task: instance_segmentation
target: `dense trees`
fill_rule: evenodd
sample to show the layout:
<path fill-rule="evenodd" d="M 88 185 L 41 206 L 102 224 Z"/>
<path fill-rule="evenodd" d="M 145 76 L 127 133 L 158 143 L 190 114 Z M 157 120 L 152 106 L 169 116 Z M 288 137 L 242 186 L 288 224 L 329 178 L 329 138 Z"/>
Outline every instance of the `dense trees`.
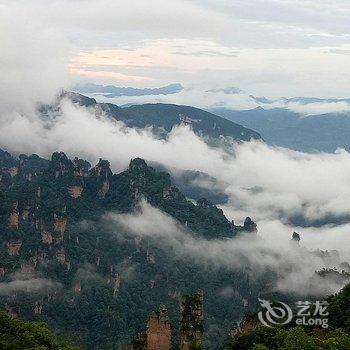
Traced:
<path fill-rule="evenodd" d="M 224 335 L 233 319 L 238 318 L 243 311 L 243 298 L 252 302 L 256 299 L 257 289 L 251 288 L 249 276 L 241 271 L 231 271 L 203 265 L 194 259 L 177 256 L 176 252 L 159 248 L 156 241 L 150 237 L 139 240 L 116 225 L 108 227 L 102 216 L 107 213 L 130 213 L 142 198 L 180 222 L 191 234 L 213 239 L 220 237 L 232 237 L 235 233 L 235 228 L 218 208 L 205 199 L 200 199 L 196 205 L 184 196 L 171 182 L 169 174 L 157 171 L 141 159 L 133 159 L 126 170 L 118 174 L 112 174 L 107 161 L 101 159 L 93 169 L 87 162 L 77 158 L 71 161 L 63 153 L 55 152 L 49 162 L 34 156 L 24 157 L 19 161 L 5 153 L 3 164 L 0 156 L 0 165 L 3 175 L 1 183 L 5 198 L 1 203 L 5 209 L 0 217 L 0 267 L 6 271 L 0 278 L 0 282 L 8 283 L 26 266 L 32 267 L 34 276 L 47 279 L 60 285 L 56 290 L 43 290 L 29 294 L 21 290 L 12 294 L 0 296 L 0 307 L 13 307 L 21 317 L 31 320 L 44 320 L 76 342 L 82 343 L 89 349 L 117 349 L 129 343 L 135 333 L 144 328 L 144 322 L 151 311 L 161 303 L 166 305 L 174 324 L 178 323 L 178 293 L 193 292 L 199 288 L 203 289 L 205 300 L 205 313 L 208 324 L 220 322 L 220 330 L 205 325 L 207 337 L 217 343 L 218 336 Z M 7 250 L 7 241 L 20 240 L 22 244 L 18 255 L 10 255 Z M 235 289 L 235 294 L 227 298 L 218 296 L 221 290 L 229 284 Z M 18 218 L 18 227 L 9 227 L 9 215 L 13 212 Z M 18 175 L 11 176 L 5 167 L 11 166 L 18 168 Z M 43 305 L 41 314 L 34 313 L 34 305 L 38 302 Z M 71 189 L 82 188 L 79 197 L 72 196 Z M 66 221 L 66 227 L 62 230 L 56 225 Z M 46 234 L 49 238 L 44 240 Z"/>
<path fill-rule="evenodd" d="M 5 350 L 77 350 L 80 348 L 70 345 L 65 341 L 56 336 L 44 323 L 34 322 L 27 322 L 17 319 L 13 319 L 5 312 L 0 312 L 0 349 Z"/>

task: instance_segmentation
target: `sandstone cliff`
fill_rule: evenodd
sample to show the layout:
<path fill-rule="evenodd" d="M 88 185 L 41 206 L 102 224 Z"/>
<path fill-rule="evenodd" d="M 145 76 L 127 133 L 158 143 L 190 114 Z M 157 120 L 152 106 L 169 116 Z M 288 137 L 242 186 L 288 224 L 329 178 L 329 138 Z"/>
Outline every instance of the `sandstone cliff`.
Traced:
<path fill-rule="evenodd" d="M 148 319 L 146 332 L 137 334 L 132 344 L 131 350 L 171 350 L 171 327 L 168 312 L 164 306 L 160 306 L 159 311 L 151 313 Z"/>

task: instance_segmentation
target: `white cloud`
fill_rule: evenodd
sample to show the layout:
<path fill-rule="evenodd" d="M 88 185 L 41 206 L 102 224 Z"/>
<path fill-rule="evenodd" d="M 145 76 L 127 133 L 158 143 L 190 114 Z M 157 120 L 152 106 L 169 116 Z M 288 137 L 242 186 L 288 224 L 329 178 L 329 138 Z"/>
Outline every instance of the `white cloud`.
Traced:
<path fill-rule="evenodd" d="M 139 211 L 132 214 L 108 214 L 103 218 L 108 224 L 120 225 L 130 233 L 154 239 L 149 241 L 165 250 L 171 249 L 171 255 L 175 254 L 176 258 L 191 259 L 198 265 L 207 265 L 218 269 L 225 268 L 235 270 L 245 267 L 246 271 L 250 270 L 252 275 L 260 275 L 268 270 L 275 271 L 277 278 L 276 284 L 272 288 L 285 292 L 292 292 L 298 294 L 326 295 L 337 291 L 344 285 L 344 281 L 339 281 L 320 277 L 314 272 L 323 268 L 332 268 L 339 264 L 337 257 L 331 255 L 327 258 L 323 259 L 312 251 L 295 245 L 290 240 L 290 232 L 286 235 L 286 230 L 270 226 L 268 231 L 263 231 L 262 237 L 248 234 L 236 238 L 224 240 L 207 240 L 193 235 L 167 215 L 143 201 Z"/>
<path fill-rule="evenodd" d="M 11 280 L 7 282 L 0 282 L 0 295 L 12 295 L 16 293 L 46 293 L 51 290 L 56 290 L 61 287 L 60 283 L 47 279 L 30 275 L 25 275 L 16 273 L 18 274 L 13 274 Z"/>
<path fill-rule="evenodd" d="M 68 0 L 47 2 L 40 0 L 32 0 L 33 5 L 45 5 L 45 11 L 53 23 L 62 27 L 79 33 L 84 39 L 92 41 L 101 33 L 108 37 L 103 40 L 103 45 L 111 47 L 114 40 L 123 38 L 122 33 L 126 33 L 128 39 L 178 37 L 214 40 L 218 42 L 241 47 L 296 47 L 321 46 L 328 42 L 334 45 L 348 41 L 347 35 L 349 28 L 347 17 L 349 6 L 340 1 L 324 1 L 316 4 L 312 1 L 268 1 L 254 0 L 249 3 L 238 0 L 227 2 L 220 1 L 212 2 L 203 0 L 193 1 L 180 0 L 176 2 L 155 0 L 144 2 L 133 0 L 126 3 L 121 0 L 102 0 L 98 2 L 82 0 L 72 2 Z"/>
<path fill-rule="evenodd" d="M 72 59 L 73 69 L 78 68 L 91 74 L 103 74 L 102 77 L 89 77 L 95 81 L 102 81 L 106 84 L 110 83 L 123 85 L 135 85 L 135 76 L 152 79 L 148 81 L 143 81 L 141 86 L 162 85 L 174 82 L 179 82 L 186 86 L 195 86 L 201 90 L 208 90 L 214 87 L 238 86 L 255 95 L 265 95 L 269 97 L 292 96 L 347 97 L 350 65 L 346 55 L 340 55 L 329 52 L 330 46 L 307 48 L 239 48 L 233 45 L 223 45 L 211 40 L 179 39 L 170 39 L 147 40 L 139 43 L 138 47 L 131 50 L 127 48 L 120 48 L 105 50 L 94 50 L 83 52 L 78 56 Z M 206 50 L 217 52 L 217 56 L 199 55 L 195 52 Z M 126 75 L 125 79 L 119 79 L 112 76 L 117 73 Z M 235 53 L 229 56 L 224 53 Z M 178 55 L 179 51 L 186 54 Z M 126 80 L 129 74 L 131 79 Z M 345 45 L 343 49 L 349 48 Z"/>
<path fill-rule="evenodd" d="M 20 113 L 33 108 L 34 104 L 39 101 L 47 102 L 51 100 L 55 93 L 64 87 L 68 80 L 68 73 L 65 67 L 69 46 L 64 37 L 39 16 L 29 2 L 15 1 L 0 1 L 0 93 L 1 99 L 0 112 L 6 113 L 11 109 L 16 108 Z"/>
<path fill-rule="evenodd" d="M 218 11 L 227 15 L 231 15 L 244 21 L 250 22 L 253 26 L 260 23 L 275 29 L 281 26 L 285 32 L 289 31 L 292 34 L 301 29 L 309 32 L 308 36 L 329 37 L 335 39 L 344 37 L 346 38 L 349 31 L 349 23 L 347 19 L 350 12 L 350 7 L 348 2 L 341 0 L 324 0 L 316 2 L 312 0 L 251 0 L 248 7 L 246 2 L 240 0 L 228 2 L 223 0 L 216 1 L 215 3 L 207 0 L 200 0 L 196 2 L 205 4 L 212 9 Z"/>
<path fill-rule="evenodd" d="M 93 163 L 100 157 L 110 160 L 115 171 L 123 170 L 131 158 L 140 157 L 163 164 L 171 169 L 186 170 L 198 170 L 208 174 L 227 184 L 225 191 L 230 198 L 229 203 L 223 207 L 230 217 L 242 219 L 246 216 L 251 216 L 256 219 L 279 218 L 286 220 L 295 215 L 303 215 L 312 220 L 321 219 L 328 216 L 347 216 L 350 209 L 350 188 L 348 182 L 350 175 L 350 154 L 342 149 L 333 154 L 308 154 L 275 147 L 270 147 L 260 142 L 254 142 L 238 144 L 227 142 L 225 148 L 211 148 L 187 127 L 175 127 L 166 140 L 158 139 L 148 130 L 135 130 L 126 127 L 121 123 L 102 116 L 96 118 L 93 110 L 75 107 L 67 101 L 62 103 L 62 113 L 53 118 L 47 117 L 43 120 L 32 115 L 11 114 L 11 118 L 0 118 L 0 147 L 16 153 L 33 152 L 49 158 L 52 152 L 59 150 L 66 151 L 68 155 L 86 158 Z"/>
<path fill-rule="evenodd" d="M 322 114 L 333 113 L 338 114 L 336 113 L 350 112 L 350 104 L 344 101 L 340 101 L 336 102 L 329 102 L 309 103 L 305 104 L 295 103 L 288 103 L 284 105 L 284 107 L 305 116 L 310 115 L 318 115 Z M 283 105 L 281 103 L 281 108 Z"/>
<path fill-rule="evenodd" d="M 280 98 L 266 102 L 257 100 L 254 96 L 241 90 L 235 93 L 229 93 L 225 92 L 225 88 L 212 89 L 204 88 L 199 85 L 186 85 L 182 92 L 166 95 L 129 96 L 123 96 L 109 97 L 99 93 L 85 94 L 88 96 L 94 98 L 99 102 L 113 103 L 120 106 L 128 104 L 163 103 L 169 103 L 193 106 L 204 109 L 223 108 L 234 110 L 250 110 L 259 107 L 261 107 L 267 110 L 277 108 L 282 108 L 300 114 L 301 117 L 313 115 L 318 115 L 332 113 L 336 114 L 350 112 L 350 103 L 340 99 L 335 99 L 331 101 L 321 99 L 317 102 L 313 101 L 291 101 L 285 98 Z"/>
<path fill-rule="evenodd" d="M 324 1 L 316 6 L 311 1 L 267 1 L 254 0 L 252 4 L 243 1 L 223 2 L 192 1 L 182 0 L 177 2 L 154 0 L 145 2 L 134 0 L 128 2 L 108 0 L 47 1 L 41 0 L 2 0 L 0 4 L 1 28 L 1 60 L 2 94 L 16 80 L 18 100 L 32 80 L 37 82 L 30 92 L 35 99 L 48 97 L 54 88 L 65 84 L 64 69 L 70 58 L 89 56 L 91 61 L 74 66 L 72 70 L 74 78 L 127 85 L 134 84 L 141 86 L 166 84 L 176 81 L 187 85 L 195 81 L 202 89 L 218 85 L 224 86 L 237 85 L 258 95 L 278 96 L 311 95 L 329 97 L 330 91 L 333 96 L 345 97 L 348 86 L 350 66 L 346 56 L 337 54 L 349 50 L 350 41 L 348 19 L 349 6 L 341 1 L 332 2 Z M 97 52 L 105 55 L 106 51 L 115 51 L 118 56 L 113 65 L 100 65 L 91 55 Z M 48 83 L 46 90 L 38 88 Z"/>
<path fill-rule="evenodd" d="M 185 89 L 178 93 L 166 95 L 129 96 L 119 96 L 111 98 L 100 94 L 86 94 L 100 102 L 113 103 L 120 106 L 126 104 L 162 103 L 167 103 L 193 106 L 199 108 L 206 109 L 217 108 L 221 107 L 236 110 L 244 110 L 256 108 L 260 105 L 245 93 L 227 94 L 221 91 L 215 92 L 209 92 L 207 88 L 204 89 L 197 86 L 187 86 Z"/>

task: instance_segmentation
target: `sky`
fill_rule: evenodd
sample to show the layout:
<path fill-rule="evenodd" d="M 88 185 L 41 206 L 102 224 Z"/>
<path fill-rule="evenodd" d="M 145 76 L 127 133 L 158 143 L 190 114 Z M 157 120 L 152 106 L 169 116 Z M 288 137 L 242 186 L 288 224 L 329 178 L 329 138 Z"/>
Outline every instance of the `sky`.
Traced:
<path fill-rule="evenodd" d="M 189 87 L 211 88 L 237 86 L 255 95 L 263 95 L 269 97 L 294 96 L 347 97 L 350 78 L 350 24 L 348 20 L 350 13 L 350 2 L 343 0 L 230 0 L 192 0 L 132 0 L 128 1 L 114 0 L 0 0 L 0 14 L 16 24 L 17 35 L 33 33 L 36 41 L 43 37 L 52 46 L 47 49 L 56 51 L 57 58 L 63 61 L 66 68 L 66 79 L 64 83 L 68 86 L 76 82 L 91 82 L 121 86 L 153 87 L 177 82 Z M 41 49 L 39 44 L 36 57 L 30 59 L 30 64 L 39 65 L 42 73 L 38 79 L 45 78 L 48 67 L 42 57 L 46 55 L 47 44 Z M 15 36 L 9 37 L 7 23 L 2 23 L 3 28 L 0 38 L 13 44 L 17 41 Z M 23 45 L 22 57 L 26 57 L 27 51 Z M 7 66 L 1 65 L 0 76 Z M 41 43 L 28 41 L 28 45 Z M 22 49 L 16 44 L 16 50 Z M 62 72 L 58 78 L 64 77 Z"/>

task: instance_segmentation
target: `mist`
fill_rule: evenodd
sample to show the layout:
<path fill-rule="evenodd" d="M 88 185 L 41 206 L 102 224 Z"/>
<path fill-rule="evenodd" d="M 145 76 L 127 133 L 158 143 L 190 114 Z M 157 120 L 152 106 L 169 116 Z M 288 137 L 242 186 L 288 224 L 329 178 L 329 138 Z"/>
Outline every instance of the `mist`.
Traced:
<path fill-rule="evenodd" d="M 12 1 L 6 4 L 0 1 L 0 65 L 1 69 L 0 86 L 0 117 L 11 119 L 14 113 L 26 113 L 28 118 L 35 108 L 38 102 L 51 102 L 58 91 L 69 84 L 68 71 L 66 65 L 71 46 L 65 37 L 49 23 L 46 17 L 38 11 L 38 7 L 24 1 Z"/>
<path fill-rule="evenodd" d="M 5 281 L 0 283 L 0 296 L 10 296 L 16 293 L 24 293 L 31 294 L 33 293 L 46 294 L 50 291 L 56 291 L 62 287 L 62 285 L 55 281 L 31 274 L 27 275 L 19 273 L 15 273 L 10 276 L 10 281 Z"/>
<path fill-rule="evenodd" d="M 198 170 L 208 174 L 224 184 L 222 189 L 230 200 L 221 206 L 230 219 L 243 220 L 247 215 L 258 221 L 263 220 L 280 220 L 284 223 L 288 223 L 291 217 L 301 215 L 310 220 L 319 220 L 330 216 L 343 217 L 349 213 L 350 205 L 350 187 L 348 181 L 350 174 L 350 154 L 344 150 L 338 150 L 334 153 L 309 154 L 266 145 L 262 142 L 237 143 L 227 139 L 224 147 L 210 147 L 187 126 L 179 126 L 174 128 L 165 140 L 157 138 L 148 128 L 140 130 L 128 128 L 122 123 L 102 115 L 97 118 L 94 110 L 76 106 L 65 100 L 60 113 L 50 117 L 43 118 L 34 114 L 30 115 L 12 115 L 12 119 L 0 118 L 0 147 L 16 154 L 23 152 L 28 153 L 35 153 L 47 158 L 55 151 L 65 151 L 70 157 L 79 156 L 95 163 L 101 157 L 109 160 L 115 173 L 124 170 L 127 166 L 131 158 L 140 157 L 149 161 L 161 163 L 171 172 L 181 172 L 185 170 Z M 211 186 L 202 182 L 201 186 Z"/>
<path fill-rule="evenodd" d="M 316 250 L 308 249 L 292 241 L 289 236 L 272 226 L 267 230 L 268 234 L 258 235 L 246 233 L 231 239 L 208 240 L 194 234 L 164 213 L 148 204 L 145 200 L 142 200 L 137 211 L 131 214 L 108 213 L 102 218 L 110 229 L 121 226 L 127 233 L 143 237 L 149 243 L 153 244 L 162 249 L 169 252 L 169 256 L 185 259 L 189 259 L 204 269 L 208 266 L 219 270 L 223 268 L 233 270 L 245 269 L 252 277 L 264 274 L 268 270 L 276 273 L 276 285 L 271 286 L 271 290 L 286 292 L 302 295 L 324 296 L 339 291 L 345 282 L 341 279 L 322 277 L 314 272 L 325 268 L 332 268 L 342 261 L 336 252 L 331 253 L 325 258 L 318 254 Z M 113 234 L 121 234 L 119 229 Z"/>
<path fill-rule="evenodd" d="M 70 157 L 77 156 L 82 157 L 94 163 L 101 157 L 109 160 L 115 172 L 125 170 L 131 158 L 140 157 L 150 161 L 161 163 L 171 171 L 198 170 L 208 174 L 225 184 L 224 190 L 231 200 L 222 206 L 228 216 L 242 219 L 249 214 L 257 220 L 268 219 L 287 219 L 292 216 L 301 215 L 311 220 L 321 219 L 328 216 L 343 216 L 349 214 L 350 204 L 350 187 L 348 181 L 350 174 L 350 154 L 341 148 L 334 153 L 309 154 L 278 147 L 272 147 L 258 141 L 242 143 L 237 143 L 227 139 L 224 147 L 211 147 L 187 126 L 179 126 L 174 128 L 165 140 L 157 138 L 149 129 L 138 130 L 127 127 L 122 123 L 102 115 L 97 118 L 94 110 L 76 106 L 68 101 L 63 101 L 61 112 L 51 117 L 42 117 L 35 115 L 12 115 L 12 119 L 0 118 L 0 147 L 16 154 L 23 152 L 36 153 L 47 158 L 55 151 L 65 151 Z"/>
<path fill-rule="evenodd" d="M 113 103 L 121 106 L 131 104 L 160 103 L 170 103 L 184 105 L 189 105 L 208 110 L 219 108 L 223 108 L 236 111 L 245 110 L 250 110 L 261 107 L 267 110 L 278 108 L 282 108 L 297 113 L 301 117 L 305 117 L 314 115 L 348 113 L 350 112 L 350 105 L 348 101 L 340 100 L 335 99 L 331 101 L 323 100 L 317 102 L 301 101 L 302 102 L 291 101 L 283 97 L 265 101 L 255 97 L 251 94 L 234 87 L 221 87 L 216 89 L 207 84 L 206 89 L 199 85 L 186 85 L 182 91 L 177 93 L 165 95 L 129 96 L 122 96 L 110 97 L 97 93 L 86 94 L 100 102 Z"/>

